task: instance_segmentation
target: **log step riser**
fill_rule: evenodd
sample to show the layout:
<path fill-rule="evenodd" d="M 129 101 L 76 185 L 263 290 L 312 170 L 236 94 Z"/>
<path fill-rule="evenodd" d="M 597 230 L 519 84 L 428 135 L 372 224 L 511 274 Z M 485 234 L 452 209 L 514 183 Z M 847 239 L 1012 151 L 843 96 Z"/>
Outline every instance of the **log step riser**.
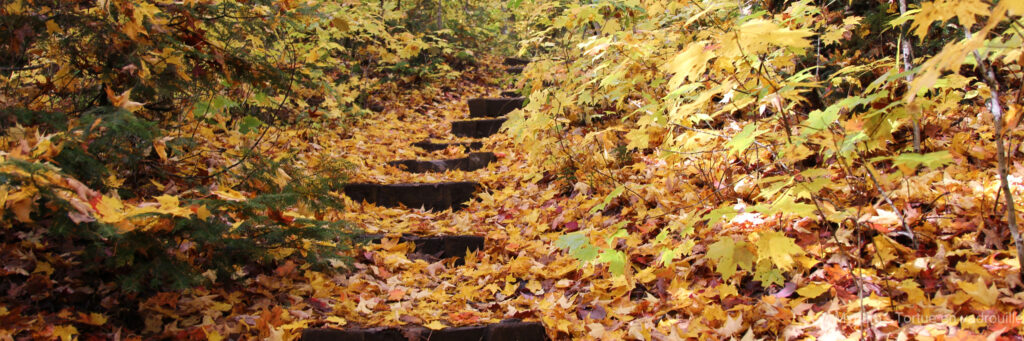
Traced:
<path fill-rule="evenodd" d="M 496 160 L 495 154 L 488 152 L 477 152 L 463 158 L 443 160 L 431 160 L 427 161 L 421 160 L 402 160 L 389 162 L 389 165 L 414 173 L 439 172 L 444 172 L 450 170 L 454 170 L 471 171 L 486 167 L 487 165 Z"/>
<path fill-rule="evenodd" d="M 414 253 L 432 256 L 440 259 L 453 258 L 464 258 L 467 251 L 476 251 L 484 248 L 485 242 L 485 238 L 480 236 L 468 236 L 464 235 L 423 237 L 410 235 L 406 235 L 399 238 L 399 242 L 403 243 L 408 242 L 414 243 L 415 247 Z M 373 243 L 379 243 L 383 239 L 384 235 L 365 235 L 360 239 Z"/>
<path fill-rule="evenodd" d="M 500 130 L 501 126 L 506 120 L 506 118 L 495 118 L 497 119 L 478 120 L 456 121 L 452 121 L 452 134 L 459 137 L 465 137 L 480 138 L 487 137 L 496 133 Z"/>
<path fill-rule="evenodd" d="M 451 146 L 456 146 L 468 150 L 476 150 L 482 148 L 483 145 L 482 142 L 471 142 L 449 143 L 434 143 L 427 141 L 421 141 L 411 144 L 416 147 L 417 147 L 426 151 L 433 151 L 444 150 Z"/>
<path fill-rule="evenodd" d="M 427 210 L 441 210 L 450 209 L 457 210 L 463 208 L 466 202 L 471 199 L 479 184 L 475 182 L 447 182 L 443 183 L 413 184 L 391 184 L 387 185 L 379 184 L 357 183 L 345 185 L 344 194 L 356 202 L 363 201 L 385 207 L 396 207 L 403 206 L 414 209 L 423 207 Z"/>
<path fill-rule="evenodd" d="M 468 104 L 470 112 L 470 117 L 476 118 L 483 117 L 498 117 L 503 116 L 514 110 L 522 108 L 525 101 L 525 97 L 518 97 L 514 98 L 477 98 L 468 100 Z"/>
<path fill-rule="evenodd" d="M 532 61 L 531 60 L 520 58 L 508 57 L 504 59 L 503 64 L 506 66 L 524 66 L 530 63 Z"/>

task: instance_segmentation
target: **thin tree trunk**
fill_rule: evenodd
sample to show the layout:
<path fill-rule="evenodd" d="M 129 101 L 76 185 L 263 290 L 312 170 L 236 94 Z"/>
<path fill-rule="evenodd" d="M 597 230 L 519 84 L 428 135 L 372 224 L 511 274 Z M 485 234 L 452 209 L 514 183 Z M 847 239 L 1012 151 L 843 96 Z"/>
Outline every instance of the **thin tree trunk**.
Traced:
<path fill-rule="evenodd" d="M 900 45 L 901 57 L 903 60 L 903 67 L 905 73 L 913 68 L 913 60 L 909 31 L 909 26 L 906 22 L 901 25 Z M 921 131 L 918 117 L 912 115 L 913 133 L 913 148 L 915 153 L 921 153 Z M 899 8 L 901 16 L 905 15 L 907 11 L 907 0 L 899 0 Z M 906 76 L 906 82 L 909 84 L 913 79 L 913 74 L 908 72 Z"/>
<path fill-rule="evenodd" d="M 437 30 L 439 30 L 443 29 L 443 2 L 442 0 L 438 0 L 437 2 L 437 6 L 435 16 L 436 14 L 436 20 Z"/>
<path fill-rule="evenodd" d="M 1007 207 L 1006 212 L 1007 225 L 1016 248 L 1020 271 L 1024 270 L 1024 244 L 1017 225 L 1014 197 L 1008 183 L 1008 167 L 1005 147 L 1003 139 L 1003 111 L 999 99 L 998 84 L 994 72 L 976 50 L 972 53 L 982 70 L 986 82 L 990 90 L 991 96 L 991 110 L 993 114 L 997 153 L 997 169 L 1000 182 L 1001 191 L 1004 195 Z M 969 40 L 971 36 L 969 27 L 964 27 L 965 35 Z M 1021 277 L 1021 272 L 1017 274 Z"/>

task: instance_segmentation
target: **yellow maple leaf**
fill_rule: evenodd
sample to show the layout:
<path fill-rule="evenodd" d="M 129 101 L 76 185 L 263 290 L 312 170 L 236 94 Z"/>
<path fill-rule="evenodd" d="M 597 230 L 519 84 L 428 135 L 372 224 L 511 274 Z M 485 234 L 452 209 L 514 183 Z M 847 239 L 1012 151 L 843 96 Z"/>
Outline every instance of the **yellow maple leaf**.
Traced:
<path fill-rule="evenodd" d="M 742 241 L 737 242 L 731 237 L 726 236 L 708 247 L 706 255 L 717 262 L 716 271 L 725 279 L 731 278 L 736 272 L 737 266 L 745 270 L 751 270 L 754 256 L 746 247 L 747 243 Z"/>
<path fill-rule="evenodd" d="M 120 188 L 123 184 L 125 181 L 125 179 L 121 179 L 116 177 L 116 175 L 112 174 L 107 177 L 103 179 L 104 184 L 109 187 L 116 188 Z"/>
<path fill-rule="evenodd" d="M 163 195 L 156 198 L 160 206 L 158 212 L 160 213 L 173 215 L 179 217 L 187 217 L 192 213 L 189 209 L 181 207 L 180 204 L 179 197 L 167 195 Z"/>
<path fill-rule="evenodd" d="M 130 98 L 131 92 L 132 90 L 130 89 L 124 92 L 119 95 L 114 93 L 109 87 L 105 89 L 107 97 L 111 104 L 131 112 L 137 111 L 143 107 L 143 103 L 131 101 Z"/>
<path fill-rule="evenodd" d="M 922 303 L 926 303 L 926 297 L 924 291 L 920 289 L 919 285 L 915 280 L 911 279 L 907 279 L 900 283 L 899 289 L 906 293 L 908 297 L 907 298 L 908 303 L 918 304 Z"/>
<path fill-rule="evenodd" d="M 988 16 L 990 13 L 989 6 L 979 0 L 940 0 L 938 1 L 928 2 L 922 3 L 920 11 L 915 14 L 913 18 L 913 22 L 914 34 L 923 39 L 927 34 L 930 27 L 935 21 L 945 21 L 950 19 L 956 17 L 961 25 L 970 28 L 977 22 L 975 16 Z"/>
<path fill-rule="evenodd" d="M 70 341 L 76 339 L 74 336 L 79 334 L 77 328 L 72 325 L 61 325 L 53 327 L 53 336 L 62 340 L 63 341 Z"/>
<path fill-rule="evenodd" d="M 940 52 L 929 59 L 922 64 L 918 76 L 911 82 L 910 87 L 905 96 L 905 100 L 909 103 L 913 102 L 916 96 L 921 92 L 929 89 L 934 86 L 939 77 L 947 70 L 959 70 L 968 54 L 975 50 L 984 46 L 984 38 L 985 34 L 980 33 L 975 35 L 970 39 L 965 40 L 955 43 L 946 44 Z"/>
<path fill-rule="evenodd" d="M 739 296 L 738 290 L 734 286 L 723 283 L 717 286 L 719 297 L 722 299 L 732 296 Z"/>
<path fill-rule="evenodd" d="M 134 230 L 138 227 L 126 219 L 131 215 L 152 212 L 152 208 L 133 208 L 130 213 L 121 200 L 115 197 L 107 196 L 103 196 L 95 206 L 97 219 L 101 222 L 113 225 L 117 228 L 119 233 L 126 233 Z"/>
<path fill-rule="evenodd" d="M 212 192 L 215 196 L 216 195 L 222 199 L 232 201 L 245 201 L 247 198 L 241 193 L 232 189 L 228 188 L 224 188 L 224 189 Z"/>
<path fill-rule="evenodd" d="M 20 222 L 29 223 L 27 222 L 32 222 L 30 215 L 33 207 L 33 203 L 35 202 L 34 198 L 28 198 L 20 200 L 10 200 L 11 203 L 7 207 L 15 214 L 15 218 Z"/>
<path fill-rule="evenodd" d="M 86 323 L 96 326 L 101 326 L 107 323 L 108 319 L 108 317 L 100 313 L 89 313 Z"/>
<path fill-rule="evenodd" d="M 214 330 L 208 330 L 204 327 L 203 331 L 208 341 L 220 341 L 225 339 L 225 337 L 221 335 L 218 331 Z"/>
<path fill-rule="evenodd" d="M 756 244 L 757 250 L 758 261 L 769 259 L 780 269 L 786 271 L 791 270 L 795 262 L 793 257 L 804 253 L 803 249 L 795 243 L 793 239 L 784 235 L 783 233 L 775 231 L 763 232 Z"/>
<path fill-rule="evenodd" d="M 781 27 L 775 23 L 761 19 L 755 19 L 744 24 L 740 27 L 735 41 L 730 43 L 726 43 L 726 47 L 732 51 L 731 56 L 740 51 L 731 50 L 734 48 L 741 48 L 745 54 L 754 54 L 767 52 L 769 46 L 773 45 L 788 48 L 810 48 L 810 42 L 807 38 L 814 34 L 806 30 L 793 30 L 785 27 Z"/>
<path fill-rule="evenodd" d="M 166 142 L 174 138 L 172 137 L 162 137 L 164 138 L 159 138 L 153 141 L 153 146 L 155 151 L 161 160 L 161 161 L 166 163 L 168 161 L 168 157 L 166 149 Z"/>
<path fill-rule="evenodd" d="M 665 67 L 666 70 L 675 74 L 670 81 L 670 87 L 674 88 L 678 87 L 688 80 L 694 80 L 705 72 L 709 64 L 708 61 L 715 56 L 707 47 L 707 42 L 702 41 L 692 43 L 685 49 L 674 57 Z"/>
<path fill-rule="evenodd" d="M 120 199 L 113 197 L 104 195 L 101 199 L 95 206 L 99 221 L 110 224 L 116 223 L 122 221 L 124 218 L 124 206 Z"/>
<path fill-rule="evenodd" d="M 55 270 L 54 269 L 49 263 L 45 262 L 37 262 L 35 268 L 32 273 L 42 273 L 46 275 L 46 276 L 50 276 Z"/>
<path fill-rule="evenodd" d="M 205 205 L 201 205 L 196 208 L 195 212 L 197 217 L 201 220 L 205 220 L 211 216 L 213 215 Z"/>
<path fill-rule="evenodd" d="M 990 278 L 992 274 L 981 265 L 977 263 L 968 261 L 962 261 L 956 264 L 955 270 L 959 272 L 965 274 L 972 274 L 981 276 L 981 278 Z"/>
<path fill-rule="evenodd" d="M 8 15 L 17 15 L 22 13 L 24 9 L 24 5 L 23 5 L 22 1 L 18 0 L 20 1 L 15 1 L 11 2 L 5 6 L 5 11 L 6 11 Z"/>
<path fill-rule="evenodd" d="M 999 296 L 999 292 L 994 283 L 991 287 L 987 287 L 982 279 L 978 278 L 975 283 L 963 281 L 957 282 L 957 285 L 961 290 L 970 295 L 970 297 L 980 304 L 991 307 L 996 304 Z"/>
<path fill-rule="evenodd" d="M 830 283 L 811 283 L 797 290 L 797 293 L 801 296 L 807 298 L 815 298 L 821 295 L 832 287 Z"/>
<path fill-rule="evenodd" d="M 328 322 L 333 323 L 340 326 L 342 325 L 346 325 L 347 323 L 346 319 L 343 318 L 338 316 L 330 316 L 326 318 L 327 323 Z"/>
<path fill-rule="evenodd" d="M 433 330 L 438 330 L 443 329 L 448 327 L 439 321 L 435 320 L 435 321 L 425 325 L 424 326 Z"/>

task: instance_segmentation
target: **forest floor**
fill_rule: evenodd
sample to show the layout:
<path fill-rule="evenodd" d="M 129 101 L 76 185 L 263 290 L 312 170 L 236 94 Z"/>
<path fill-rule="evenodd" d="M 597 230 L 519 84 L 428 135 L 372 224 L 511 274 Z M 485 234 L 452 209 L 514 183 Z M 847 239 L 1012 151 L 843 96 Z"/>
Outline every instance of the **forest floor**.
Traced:
<path fill-rule="evenodd" d="M 336 275 L 314 271 L 289 263 L 250 282 L 231 288 L 199 288 L 177 293 L 160 294 L 141 304 L 147 333 L 178 336 L 189 335 L 216 338 L 235 334 L 288 339 L 297 337 L 304 328 L 319 327 L 346 329 L 414 324 L 436 329 L 447 327 L 494 323 L 511 317 L 528 321 L 545 321 L 555 331 L 569 332 L 571 321 L 566 315 L 581 317 L 582 311 L 572 298 L 575 292 L 590 292 L 592 284 L 615 290 L 598 294 L 592 298 L 611 299 L 631 284 L 624 278 L 593 283 L 580 280 L 596 271 L 593 267 L 579 271 L 577 260 L 561 253 L 554 243 L 566 222 L 550 221 L 555 215 L 574 206 L 556 185 L 538 185 L 540 171 L 529 167 L 508 136 L 500 133 L 484 139 L 458 138 L 450 135 L 451 121 L 468 119 L 467 99 L 478 97 L 498 97 L 502 89 L 494 83 L 510 84 L 510 76 L 494 62 L 466 72 L 460 79 L 445 81 L 422 91 L 406 91 L 395 101 L 384 104 L 384 111 L 365 117 L 352 127 L 326 134 L 278 134 L 283 138 L 301 136 L 289 144 L 307 145 L 308 159 L 328 157 L 346 160 L 353 165 L 351 182 L 391 183 L 428 183 L 452 181 L 479 181 L 485 189 L 462 210 L 431 211 L 412 208 L 387 208 L 346 199 L 346 209 L 326 218 L 348 221 L 365 234 L 385 234 L 383 242 L 364 245 L 353 252 L 354 263 Z M 430 152 L 411 146 L 414 142 L 429 140 L 437 143 L 483 141 L 482 151 L 491 151 L 498 155 L 497 161 L 476 171 L 449 171 L 442 173 L 408 173 L 386 163 L 402 159 L 432 160 L 464 157 L 467 153 L 462 147 Z M 468 253 L 462 265 L 455 265 L 455 259 L 439 260 L 412 253 L 413 243 L 398 243 L 401 235 L 433 236 L 450 235 L 486 236 L 486 249 Z"/>
<path fill-rule="evenodd" d="M 588 179 L 570 181 L 554 169 L 533 163 L 510 136 L 500 133 L 484 139 L 482 151 L 493 151 L 499 158 L 482 170 L 411 174 L 386 163 L 402 159 L 449 159 L 466 155 L 461 147 L 428 153 L 410 144 L 427 139 L 437 142 L 470 141 L 449 135 L 452 120 L 468 119 L 467 99 L 496 96 L 513 86 L 495 59 L 484 66 L 420 91 L 404 91 L 381 112 L 363 118 L 353 126 L 328 132 L 282 131 L 270 134 L 271 145 L 288 145 L 303 151 L 303 160 L 343 159 L 353 164 L 351 182 L 391 183 L 477 181 L 484 187 L 464 209 L 433 212 L 412 208 L 388 208 L 347 200 L 345 210 L 328 214 L 327 219 L 348 221 L 363 234 L 385 234 L 384 241 L 353 249 L 351 264 L 338 263 L 339 273 L 320 272 L 290 262 L 240 283 L 160 293 L 138 303 L 142 330 L 124 331 L 177 339 L 263 338 L 272 340 L 297 338 L 304 329 L 421 325 L 431 329 L 492 323 L 508 319 L 542 322 L 552 339 L 662 339 L 772 336 L 778 340 L 812 336 L 822 340 L 841 340 L 865 337 L 929 338 L 995 336 L 1022 328 L 1015 312 L 1024 307 L 1024 294 L 1010 289 L 1019 286 L 1017 262 L 1007 251 L 980 247 L 1001 237 L 984 226 L 997 216 L 985 212 L 995 188 L 989 173 L 983 184 L 970 164 L 916 173 L 904 186 L 947 198 L 933 207 L 906 207 L 911 224 L 919 224 L 928 246 L 916 251 L 884 233 L 894 222 L 882 213 L 864 219 L 876 229 L 862 230 L 811 228 L 811 221 L 782 222 L 752 213 L 740 213 L 698 231 L 678 223 L 679 211 L 711 195 L 681 192 L 686 166 L 668 163 L 648 153 L 632 153 L 617 169 L 597 175 L 651 186 L 637 186 L 621 196 L 596 195 Z M 485 248 L 467 253 L 463 263 L 413 254 L 413 244 L 397 242 L 401 235 L 469 235 L 486 237 Z M 766 256 L 787 264 L 798 272 L 789 278 L 775 271 L 779 285 L 761 285 L 771 279 L 752 280 L 754 255 L 726 235 L 734 231 L 754 232 L 758 249 L 780 248 Z M 598 126 L 566 131 L 566 144 L 546 146 L 552 154 L 573 148 Z M 41 335 L 71 335 L 41 313 L 36 320 L 17 322 L 35 326 Z M 97 311 L 63 310 L 61 319 L 79 315 L 84 325 L 103 326 L 108 319 Z M 747 271 L 741 283 L 724 282 L 719 273 L 728 263 Z M 986 149 L 966 142 L 953 152 L 991 160 Z M 0 321 L 14 317 L 18 307 L 0 307 Z M 934 223 L 920 223 L 938 216 L 940 212 L 957 212 L 955 219 L 936 218 Z M 965 130 L 946 132 L 953 136 L 975 133 Z M 714 249 L 716 265 L 706 261 Z"/>

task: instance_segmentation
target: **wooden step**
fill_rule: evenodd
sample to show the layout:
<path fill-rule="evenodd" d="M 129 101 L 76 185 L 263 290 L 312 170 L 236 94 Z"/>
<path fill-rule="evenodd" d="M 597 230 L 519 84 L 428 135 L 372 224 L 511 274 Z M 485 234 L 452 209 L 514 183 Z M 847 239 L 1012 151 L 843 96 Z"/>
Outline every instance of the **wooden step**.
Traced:
<path fill-rule="evenodd" d="M 495 118 L 491 119 L 475 120 L 453 121 L 452 124 L 452 134 L 459 137 L 483 138 L 494 134 L 498 132 L 503 124 L 507 119 L 505 118 Z"/>
<path fill-rule="evenodd" d="M 515 66 L 517 67 L 512 67 L 506 68 L 506 72 L 510 74 L 516 74 L 516 75 L 520 74 L 524 71 L 524 67 L 520 66 Z"/>
<path fill-rule="evenodd" d="M 344 190 L 345 195 L 356 201 L 364 201 L 384 207 L 395 207 L 404 206 L 410 208 L 423 208 L 429 210 L 461 209 L 472 198 L 474 193 L 479 186 L 478 182 L 445 182 L 441 183 L 414 183 L 392 184 L 354 183 L 345 185 Z"/>
<path fill-rule="evenodd" d="M 504 322 L 480 326 L 453 327 L 436 330 L 432 330 L 419 326 L 407 326 L 387 328 L 375 328 L 342 330 L 326 328 L 316 328 L 303 330 L 301 337 L 302 341 L 404 341 L 408 340 L 421 341 L 544 341 L 549 340 L 542 324 L 537 322 Z"/>
<path fill-rule="evenodd" d="M 523 66 L 528 64 L 532 61 L 531 60 L 522 58 L 508 57 L 504 59 L 503 64 L 507 66 Z"/>
<path fill-rule="evenodd" d="M 411 145 L 423 149 L 427 151 L 431 151 L 444 150 L 451 146 L 456 146 L 464 148 L 470 150 L 474 150 L 482 148 L 483 143 L 478 141 L 468 142 L 438 143 L 434 143 L 427 140 L 423 140 L 425 141 L 416 142 Z"/>
<path fill-rule="evenodd" d="M 389 165 L 414 173 L 437 172 L 444 172 L 448 170 L 454 170 L 471 171 L 486 167 L 487 165 L 496 160 L 495 154 L 488 152 L 474 152 L 463 158 L 440 160 L 402 160 L 389 162 Z"/>
<path fill-rule="evenodd" d="M 468 99 L 468 104 L 470 113 L 470 117 L 476 118 L 481 117 L 498 117 L 503 116 L 516 109 L 522 108 L 525 101 L 525 97 L 516 97 L 512 98 L 480 98 Z"/>
<path fill-rule="evenodd" d="M 476 251 L 484 248 L 485 238 L 481 236 L 461 235 L 423 236 L 404 235 L 398 238 L 400 243 L 410 242 L 414 243 L 415 247 L 414 253 L 434 257 L 438 259 L 455 258 L 464 258 L 467 251 Z M 361 240 L 373 243 L 378 243 L 386 236 L 377 234 L 359 236 Z"/>
<path fill-rule="evenodd" d="M 505 90 L 507 91 L 502 91 L 500 95 L 502 97 L 508 98 L 513 97 L 519 97 L 521 96 L 518 91 L 512 90 Z"/>

